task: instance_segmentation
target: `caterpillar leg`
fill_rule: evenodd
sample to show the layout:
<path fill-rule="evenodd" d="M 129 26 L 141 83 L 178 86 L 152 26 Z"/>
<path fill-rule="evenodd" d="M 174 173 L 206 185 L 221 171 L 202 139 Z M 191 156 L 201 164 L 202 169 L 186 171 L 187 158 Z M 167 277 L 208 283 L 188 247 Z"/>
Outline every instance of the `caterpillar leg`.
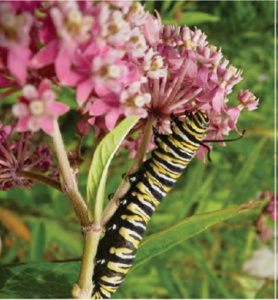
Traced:
<path fill-rule="evenodd" d="M 123 173 L 122 176 L 123 180 L 126 177 L 126 180 L 131 184 L 139 182 L 142 176 L 141 176 L 142 174 L 141 173 L 143 172 L 139 171 L 137 172 L 136 172 L 127 176 L 126 175 L 126 173 Z"/>
<path fill-rule="evenodd" d="M 136 172 L 128 176 L 128 179 L 131 184 L 138 183 L 142 178 L 143 172 L 141 171 L 137 171 L 139 172 Z"/>
<path fill-rule="evenodd" d="M 113 198 L 115 194 L 114 193 L 110 193 L 108 196 L 108 200 L 111 201 Z"/>

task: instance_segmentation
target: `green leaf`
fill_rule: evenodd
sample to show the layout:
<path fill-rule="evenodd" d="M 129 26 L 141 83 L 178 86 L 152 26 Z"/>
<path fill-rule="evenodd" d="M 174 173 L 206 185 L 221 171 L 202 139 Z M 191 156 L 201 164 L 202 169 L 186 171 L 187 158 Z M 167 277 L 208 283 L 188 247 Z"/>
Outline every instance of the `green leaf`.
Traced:
<path fill-rule="evenodd" d="M 208 213 L 201 214 L 189 217 L 164 231 L 150 236 L 144 240 L 138 250 L 137 256 L 133 266 L 133 269 L 146 262 L 152 258 L 164 252 L 181 243 L 187 239 L 200 233 L 209 227 L 230 218 L 235 216 L 241 212 L 259 205 L 263 202 L 252 202 L 229 208 Z"/>
<path fill-rule="evenodd" d="M 195 242 L 193 246 L 191 243 L 187 243 L 186 248 L 188 249 L 188 253 L 192 253 L 191 254 L 195 259 L 199 265 L 200 269 L 203 270 L 204 273 L 210 281 L 212 286 L 214 286 L 222 295 L 225 299 L 230 299 L 234 298 L 234 295 L 229 293 L 229 291 L 222 282 L 217 276 L 215 272 L 212 268 L 209 263 L 203 255 L 201 249 L 199 249 L 199 245 Z"/>
<path fill-rule="evenodd" d="M 227 196 L 225 201 L 223 201 L 223 205 L 225 205 L 229 202 L 231 202 L 238 198 L 241 191 L 241 190 L 246 184 L 246 183 L 252 175 L 252 172 L 255 166 L 255 163 L 260 156 L 263 148 L 267 142 L 268 138 L 269 137 L 265 136 L 257 144 L 253 149 L 249 156 L 248 157 L 245 161 L 238 173 L 235 179 L 233 185 L 238 188 L 232 191 L 230 189 L 229 193 L 230 197 Z"/>
<path fill-rule="evenodd" d="M 59 90 L 57 91 L 59 96 L 59 101 L 60 101 L 66 104 L 72 109 L 76 109 L 80 108 L 76 101 L 76 93 L 73 89 L 65 87 L 59 87 Z"/>
<path fill-rule="evenodd" d="M 105 188 L 109 166 L 116 151 L 123 140 L 132 127 L 136 124 L 139 119 L 137 115 L 124 120 L 112 131 L 107 135 L 105 137 L 98 146 L 95 151 L 89 172 L 87 184 L 87 201 L 89 208 L 89 219 L 92 221 L 94 215 L 100 216 L 102 212 L 103 205 L 105 192 Z"/>
<path fill-rule="evenodd" d="M 274 289 L 272 286 L 273 285 L 273 281 L 270 279 L 266 279 L 264 283 L 261 287 L 257 292 L 255 295 L 254 299 L 261 299 L 272 298 L 274 295 L 271 295 L 272 294 L 268 292 L 270 291 L 268 290 L 273 291 L 273 294 L 274 294 Z"/>
<path fill-rule="evenodd" d="M 0 298 L 70 298 L 70 291 L 73 284 L 77 281 L 80 265 L 80 261 L 73 261 L 71 262 L 58 262 L 54 263 L 48 262 L 24 264 L 0 266 Z M 146 239 L 138 250 L 137 257 L 134 264 L 133 270 L 140 265 L 146 262 L 153 257 L 168 250 L 187 239 L 202 232 L 207 228 L 224 220 L 235 216 L 245 210 L 250 209 L 261 204 L 261 202 L 253 202 L 209 213 L 193 216 L 160 233 L 152 235 Z"/>
<path fill-rule="evenodd" d="M 35 263 L 11 265 L 0 266 L 0 298 L 4 299 L 21 298 L 48 298 L 52 299 L 57 298 L 72 298 L 70 293 L 73 283 L 77 281 L 79 272 L 80 264 L 79 262 L 56 263 L 46 262 L 42 263 Z"/>
<path fill-rule="evenodd" d="M 43 255 L 45 247 L 45 230 L 44 223 L 42 222 L 36 222 L 32 227 L 31 237 L 30 254 L 30 259 L 33 261 L 38 261 L 43 259 Z"/>
<path fill-rule="evenodd" d="M 182 16 L 181 20 L 175 20 L 175 22 L 179 25 L 185 25 L 189 26 L 196 25 L 201 23 L 210 22 L 215 22 L 219 21 L 219 17 L 207 13 L 199 12 L 185 12 L 181 14 L 183 15 Z M 171 19 L 167 20 L 164 20 L 163 23 L 166 24 L 173 24 L 173 20 Z"/>

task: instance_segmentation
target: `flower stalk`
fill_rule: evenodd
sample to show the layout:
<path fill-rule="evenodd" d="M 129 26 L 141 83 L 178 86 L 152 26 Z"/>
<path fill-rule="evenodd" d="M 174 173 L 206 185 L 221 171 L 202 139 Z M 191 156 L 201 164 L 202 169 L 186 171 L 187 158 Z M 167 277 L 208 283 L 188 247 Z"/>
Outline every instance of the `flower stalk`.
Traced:
<path fill-rule="evenodd" d="M 76 183 L 74 174 L 73 174 L 67 155 L 61 134 L 57 120 L 54 123 L 53 146 L 57 157 L 59 169 L 63 182 L 63 188 L 64 192 L 69 198 L 80 221 L 82 226 L 89 226 L 90 222 L 88 216 L 87 207 L 78 189 L 77 183 Z"/>
<path fill-rule="evenodd" d="M 54 179 L 40 174 L 35 172 L 22 170 L 20 170 L 17 172 L 17 176 L 36 181 L 48 186 L 52 187 L 61 192 L 63 192 L 61 185 L 58 181 Z"/>
<path fill-rule="evenodd" d="M 151 139 L 152 133 L 152 128 L 154 120 L 153 116 L 151 114 L 146 124 L 143 137 L 141 143 L 132 163 L 129 169 L 125 175 L 120 185 L 104 211 L 102 218 L 101 225 L 104 226 L 109 220 L 113 215 L 118 207 L 119 203 L 119 199 L 124 196 L 130 187 L 130 183 L 127 179 L 128 175 L 132 174 L 138 171 L 143 161 L 145 155 L 147 151 L 147 148 Z"/>

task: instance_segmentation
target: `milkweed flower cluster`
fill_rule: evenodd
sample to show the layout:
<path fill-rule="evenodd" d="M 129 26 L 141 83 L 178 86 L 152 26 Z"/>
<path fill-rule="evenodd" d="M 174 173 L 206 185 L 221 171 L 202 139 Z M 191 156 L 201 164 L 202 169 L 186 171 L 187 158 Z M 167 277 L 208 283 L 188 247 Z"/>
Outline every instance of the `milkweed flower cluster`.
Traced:
<path fill-rule="evenodd" d="M 250 91 L 240 91 L 238 95 L 238 104 L 234 106 L 227 106 L 228 98 L 233 88 L 242 78 L 242 71 L 235 68 L 224 58 L 221 50 L 208 43 L 205 35 L 200 29 L 168 25 L 163 26 L 159 14 L 155 17 L 147 13 L 140 3 L 129 1 L 1 1 L 0 6 L 0 88 L 5 88 L 5 93 L 0 97 L 21 89 L 23 94 L 13 108 L 13 112 L 18 121 L 16 128 L 18 132 L 35 132 L 40 129 L 52 136 L 54 120 L 69 111 L 69 107 L 58 100 L 54 90 L 62 85 L 76 90 L 76 100 L 81 109 L 82 119 L 78 126 L 78 131 L 83 135 L 89 133 L 89 126 L 94 126 L 96 136 L 103 136 L 114 128 L 124 117 L 135 115 L 142 117 L 132 132 L 139 132 L 137 140 L 129 135 L 123 145 L 135 152 L 142 137 L 147 119 L 152 116 L 156 128 L 162 133 L 170 131 L 170 113 L 184 119 L 185 110 L 194 112 L 198 109 L 205 110 L 210 120 L 207 139 L 220 139 L 234 130 L 238 132 L 236 125 L 241 109 L 253 110 L 257 108 L 259 102 Z M 204 160 L 203 152 L 205 148 L 201 147 L 197 156 Z M 151 142 L 149 149 L 153 147 Z"/>
<path fill-rule="evenodd" d="M 0 122 L 0 190 L 7 191 L 16 185 L 20 187 L 29 189 L 34 185 L 34 181 L 25 177 L 20 174 L 20 171 L 34 171 L 44 173 L 48 172 L 47 176 L 51 176 L 52 174 L 57 172 L 57 169 L 52 166 L 52 152 L 48 146 L 41 145 L 33 148 L 30 139 L 30 132 L 20 133 L 18 139 L 13 135 L 17 135 L 14 129 L 14 126 L 9 125 L 4 127 Z"/>

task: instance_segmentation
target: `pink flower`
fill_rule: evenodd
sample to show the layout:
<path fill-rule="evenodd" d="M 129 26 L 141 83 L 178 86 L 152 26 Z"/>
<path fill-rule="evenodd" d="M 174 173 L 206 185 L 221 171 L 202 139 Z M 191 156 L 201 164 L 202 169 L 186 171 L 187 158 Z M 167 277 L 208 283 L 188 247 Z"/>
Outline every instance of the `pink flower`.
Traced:
<path fill-rule="evenodd" d="M 208 129 L 207 138 L 221 140 L 223 135 L 228 135 L 231 130 L 238 132 L 236 125 L 241 111 L 244 107 L 249 111 L 258 107 L 258 101 L 252 93 L 240 91 L 238 97 L 240 102 L 237 106 L 233 104 L 229 106 L 229 97 L 235 85 L 241 80 L 242 71 L 229 64 L 228 60 L 224 58 L 222 50 L 208 43 L 206 35 L 201 29 L 169 25 L 163 26 L 159 14 L 155 17 L 145 12 L 144 6 L 137 2 L 111 0 L 106 2 L 78 1 L 50 1 L 46 7 L 40 2 L 0 2 L 0 87 L 10 87 L 6 94 L 10 94 L 24 86 L 23 91 L 24 96 L 13 108 L 14 113 L 18 118 L 17 131 L 35 131 L 41 129 L 49 134 L 53 134 L 53 122 L 61 115 L 68 111 L 68 106 L 57 101 L 49 83 L 75 88 L 77 104 L 86 106 L 82 112 L 83 118 L 78 125 L 79 134 L 83 135 L 89 132 L 89 124 L 93 125 L 96 136 L 103 136 L 112 129 L 126 116 L 137 115 L 141 117 L 132 132 L 138 131 L 139 138 L 144 131 L 147 120 L 151 119 L 160 133 L 170 132 L 170 116 L 172 112 L 182 120 L 186 111 L 194 112 L 201 108 L 207 113 L 211 125 Z M 139 140 L 132 142 L 128 136 L 126 146 L 135 151 Z M 46 159 L 41 169 L 47 170 L 50 166 Z M 198 150 L 198 157 L 203 157 L 205 147 Z"/>
<path fill-rule="evenodd" d="M 118 10 L 113 10 L 115 11 L 110 10 L 108 4 L 104 3 L 102 3 L 102 8 L 100 18 L 101 27 L 99 32 L 101 37 L 109 44 L 116 44 L 123 45 L 129 40 L 131 31 L 130 23 L 125 20 L 122 12 Z"/>
<path fill-rule="evenodd" d="M 13 105 L 13 114 L 19 118 L 17 125 L 17 131 L 22 132 L 29 130 L 33 132 L 37 131 L 41 129 L 48 134 L 52 136 L 54 129 L 53 125 L 55 120 L 57 120 L 59 116 L 65 114 L 69 110 L 68 106 L 62 103 L 55 101 L 56 96 L 51 87 L 49 81 L 45 80 L 39 85 L 38 89 L 31 85 L 27 85 L 23 88 L 23 92 L 24 96 L 20 99 L 20 103 Z"/>
<path fill-rule="evenodd" d="M 143 26 L 143 32 L 146 39 L 149 44 L 150 45 L 154 47 L 158 45 L 159 41 L 160 31 L 162 27 L 161 20 L 161 19 L 158 13 L 157 15 L 157 19 L 153 16 L 149 14 L 148 14 L 145 20 L 145 22 Z"/>
<path fill-rule="evenodd" d="M 111 131 L 115 126 L 120 117 L 123 116 L 124 110 L 122 106 L 121 108 L 120 100 L 118 94 L 114 94 L 110 93 L 105 97 L 101 99 L 93 98 L 91 99 L 92 103 L 89 110 L 89 114 L 92 116 L 104 116 L 105 124 L 108 131 Z"/>
<path fill-rule="evenodd" d="M 259 99 L 256 99 L 256 98 L 253 93 L 252 93 L 247 90 L 243 92 L 241 89 L 238 95 L 238 99 L 240 100 L 240 106 L 241 110 L 244 106 L 248 111 L 251 111 L 257 109 L 259 103 Z"/>
<path fill-rule="evenodd" d="M 240 110 L 238 106 L 234 107 L 228 107 L 226 110 L 227 114 L 229 118 L 228 125 L 231 129 L 235 129 L 236 127 L 236 125 L 238 118 L 240 114 Z"/>
<path fill-rule="evenodd" d="M 30 13 L 26 12 L 21 13 L 20 15 L 16 15 L 14 10 L 10 3 L 6 2 L 2 2 L 0 5 L 0 47 L 4 47 L 8 50 L 7 55 L 7 67 L 10 73 L 18 82 L 21 86 L 25 83 L 27 75 L 27 69 L 31 53 L 30 49 L 28 47 L 30 43 L 30 32 L 33 21 L 33 19 Z"/>
<path fill-rule="evenodd" d="M 229 119 L 226 119 L 222 120 L 222 118 L 220 116 L 216 118 L 213 118 L 209 126 L 208 133 L 206 137 L 207 140 L 212 140 L 214 139 L 219 140 L 223 140 L 222 135 L 228 135 L 231 129 L 229 126 Z M 223 146 L 225 146 L 225 143 L 223 142 L 218 143 Z"/>
<path fill-rule="evenodd" d="M 137 26 L 143 25 L 145 22 L 148 15 L 145 11 L 144 8 L 144 6 L 138 2 L 133 2 L 132 5 L 127 13 L 127 17 L 126 17 L 129 22 L 134 24 Z"/>
<path fill-rule="evenodd" d="M 142 93 L 140 89 L 140 82 L 137 82 L 133 83 L 126 89 L 121 93 L 121 96 L 120 101 L 124 107 L 125 115 L 128 116 L 137 115 L 143 117 L 141 118 L 146 118 L 148 114 L 146 109 L 147 105 L 151 102 L 151 95 L 148 93 Z"/>
<path fill-rule="evenodd" d="M 76 65 L 81 70 L 84 75 L 77 87 L 77 101 L 79 105 L 84 104 L 93 90 L 100 96 L 103 96 L 108 93 L 120 93 L 123 87 L 133 82 L 138 78 L 137 74 L 133 72 L 132 66 L 130 66 L 122 60 L 122 52 L 108 48 L 100 49 L 96 55 L 96 49 L 89 49 L 87 55 L 84 57 L 76 57 Z"/>

